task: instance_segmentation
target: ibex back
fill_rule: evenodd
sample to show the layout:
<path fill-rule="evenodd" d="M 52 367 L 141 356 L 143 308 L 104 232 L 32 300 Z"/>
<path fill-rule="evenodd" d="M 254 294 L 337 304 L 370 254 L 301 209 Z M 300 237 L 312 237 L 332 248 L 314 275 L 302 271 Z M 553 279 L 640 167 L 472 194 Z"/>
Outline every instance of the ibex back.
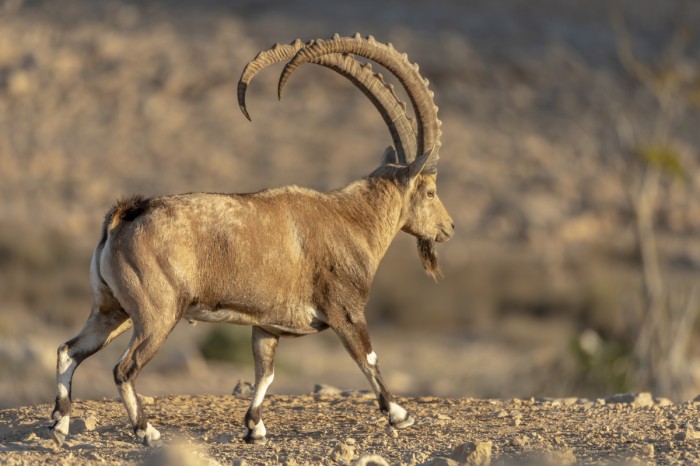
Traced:
<path fill-rule="evenodd" d="M 378 108 L 391 132 L 395 148 L 387 148 L 382 165 L 365 178 L 336 191 L 322 193 L 292 186 L 247 194 L 188 194 L 148 198 L 138 196 L 118 202 L 105 217 L 102 236 L 91 262 L 92 311 L 81 333 L 59 347 L 57 369 L 58 394 L 53 415 L 52 437 L 60 446 L 69 432 L 71 379 L 77 366 L 131 326 L 134 330 L 129 346 L 114 369 L 114 379 L 137 437 L 147 445 L 160 444 L 160 434 L 148 421 L 134 388 L 135 378 L 160 347 L 180 319 L 252 325 L 255 366 L 255 392 L 245 418 L 246 442 L 264 442 L 266 431 L 261 416 L 262 400 L 274 376 L 273 361 L 279 337 L 307 335 L 331 328 L 365 374 L 392 426 L 409 427 L 414 419 L 397 403 L 383 382 L 368 333 L 364 311 L 375 272 L 384 253 L 400 229 L 417 237 L 419 254 L 428 273 L 436 277 L 439 273 L 434 244 L 451 238 L 455 227 L 436 193 L 436 166 L 441 125 L 426 82 L 411 63 L 391 47 L 369 38 L 337 36 L 328 41 L 296 42 L 264 51 L 248 64 L 239 83 L 239 104 L 246 115 L 245 90 L 254 75 L 269 64 L 291 59 L 280 79 L 280 90 L 296 66 L 307 61 L 327 66 L 349 78 Z M 348 52 L 375 60 L 393 72 L 407 89 L 415 110 L 417 125 L 406 116 L 405 109 L 392 90 L 368 65 L 360 65 Z"/>

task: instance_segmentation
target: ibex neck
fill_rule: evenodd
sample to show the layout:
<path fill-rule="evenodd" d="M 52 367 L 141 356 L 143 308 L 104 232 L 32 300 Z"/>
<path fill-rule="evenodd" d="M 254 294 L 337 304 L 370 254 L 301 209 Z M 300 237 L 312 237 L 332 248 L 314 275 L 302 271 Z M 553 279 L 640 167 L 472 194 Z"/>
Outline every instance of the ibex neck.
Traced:
<path fill-rule="evenodd" d="M 366 244 L 376 262 L 376 267 L 399 230 L 403 207 L 403 196 L 399 189 L 392 181 L 382 178 L 366 178 L 352 184 L 341 190 L 335 192 L 350 223 L 356 227 L 357 240 Z"/>

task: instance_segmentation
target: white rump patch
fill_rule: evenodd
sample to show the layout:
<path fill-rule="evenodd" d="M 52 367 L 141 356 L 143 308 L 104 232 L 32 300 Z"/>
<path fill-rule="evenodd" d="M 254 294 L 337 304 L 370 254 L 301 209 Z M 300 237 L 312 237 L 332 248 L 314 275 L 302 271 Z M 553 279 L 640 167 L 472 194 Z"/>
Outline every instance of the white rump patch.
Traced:
<path fill-rule="evenodd" d="M 377 361 L 377 356 L 375 352 L 373 351 L 367 355 L 367 360 L 369 364 L 373 366 L 376 365 Z"/>

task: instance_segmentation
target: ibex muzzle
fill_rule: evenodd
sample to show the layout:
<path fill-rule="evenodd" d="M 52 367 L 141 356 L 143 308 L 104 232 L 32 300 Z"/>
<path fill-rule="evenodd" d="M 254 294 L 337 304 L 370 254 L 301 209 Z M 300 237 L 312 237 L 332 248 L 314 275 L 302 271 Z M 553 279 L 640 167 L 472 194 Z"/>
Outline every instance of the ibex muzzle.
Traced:
<path fill-rule="evenodd" d="M 150 424 L 134 389 L 135 379 L 181 319 L 252 325 L 255 366 L 255 392 L 245 419 L 247 442 L 264 442 L 266 431 L 260 414 L 264 395 L 274 376 L 273 361 L 279 337 L 307 335 L 331 328 L 367 377 L 391 425 L 400 429 L 411 425 L 415 420 L 397 403 L 385 385 L 369 338 L 364 309 L 379 261 L 400 229 L 417 237 L 420 257 L 427 272 L 436 278 L 440 274 L 434 244 L 450 239 L 455 228 L 436 192 L 436 166 L 440 144 L 440 124 L 428 85 L 408 59 L 388 45 L 358 36 L 276 46 L 261 53 L 246 66 L 238 86 L 238 100 L 246 117 L 245 90 L 255 74 L 274 62 L 289 61 L 280 79 L 280 90 L 295 68 L 308 61 L 341 73 L 364 92 L 380 112 L 391 133 L 394 147 L 387 150 L 382 165 L 368 176 L 339 190 L 323 193 L 291 186 L 247 194 L 186 194 L 151 198 L 135 197 L 118 202 L 106 215 L 101 239 L 94 252 L 91 265 L 92 311 L 81 333 L 58 348 L 57 391 L 52 437 L 60 446 L 68 433 L 72 376 L 78 364 L 133 326 L 131 342 L 114 369 L 114 379 L 137 437 L 147 445 L 160 443 L 160 433 Z M 366 57 L 391 70 L 408 91 L 416 116 L 415 122 L 406 115 L 406 107 L 381 77 L 354 59 L 353 55 Z"/>

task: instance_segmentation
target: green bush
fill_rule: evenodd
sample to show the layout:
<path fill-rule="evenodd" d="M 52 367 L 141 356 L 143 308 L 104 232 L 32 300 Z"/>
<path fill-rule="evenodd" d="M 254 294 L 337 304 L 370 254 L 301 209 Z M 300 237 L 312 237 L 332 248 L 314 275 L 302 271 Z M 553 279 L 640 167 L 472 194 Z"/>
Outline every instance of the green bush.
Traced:
<path fill-rule="evenodd" d="M 206 335 L 199 344 L 199 350 L 205 359 L 210 360 L 223 361 L 238 364 L 249 365 L 253 364 L 252 352 L 251 331 L 250 327 L 242 327 L 231 325 L 215 325 Z"/>

